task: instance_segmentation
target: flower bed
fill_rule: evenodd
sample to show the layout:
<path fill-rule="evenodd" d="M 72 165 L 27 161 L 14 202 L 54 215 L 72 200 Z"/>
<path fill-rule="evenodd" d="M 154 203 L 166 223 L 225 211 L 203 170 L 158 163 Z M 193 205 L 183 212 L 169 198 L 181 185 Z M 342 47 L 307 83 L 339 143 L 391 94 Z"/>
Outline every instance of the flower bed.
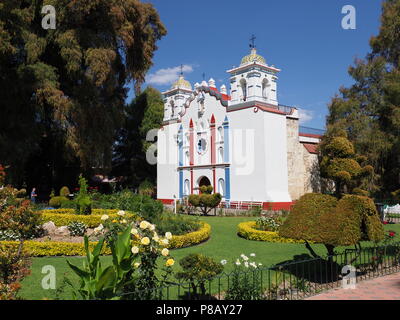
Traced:
<path fill-rule="evenodd" d="M 208 224 L 204 222 L 200 222 L 201 226 L 199 230 L 189 233 L 182 235 L 177 236 L 173 236 L 170 242 L 169 247 L 170 249 L 174 249 L 187 247 L 201 243 L 209 239 L 209 238 L 211 234 L 211 226 Z"/>
<path fill-rule="evenodd" d="M 115 219 L 118 217 L 117 213 L 119 210 L 94 209 L 91 215 L 79 215 L 75 214 L 73 209 L 58 209 L 54 210 L 44 210 L 40 211 L 43 223 L 51 221 L 57 226 L 65 226 L 72 222 L 82 222 L 90 228 L 94 228 L 98 226 L 102 223 L 101 219 L 102 215 L 108 215 L 110 219 Z M 128 214 L 135 215 L 134 213 L 130 213 Z"/>
<path fill-rule="evenodd" d="M 304 243 L 304 241 L 291 239 L 278 236 L 278 232 L 263 231 L 256 229 L 256 221 L 249 221 L 247 222 L 243 222 L 238 225 L 238 235 L 248 240 L 260 241 L 280 243 Z"/>
<path fill-rule="evenodd" d="M 81 256 L 85 255 L 84 244 L 80 243 L 46 241 L 40 242 L 38 241 L 30 240 L 24 242 L 24 247 L 29 255 L 38 257 L 45 256 Z M 202 222 L 201 228 L 197 231 L 178 236 L 173 236 L 168 246 L 171 249 L 187 247 L 198 244 L 205 241 L 210 237 L 211 231 L 211 227 L 209 224 Z M 18 242 L 10 241 L 0 241 L 0 250 L 12 245 L 18 244 Z M 111 253 L 109 249 L 105 247 L 102 254 L 109 254 Z M 90 248 L 93 249 L 97 242 L 90 242 Z M 80 217 L 91 217 L 89 216 L 77 216 Z"/>

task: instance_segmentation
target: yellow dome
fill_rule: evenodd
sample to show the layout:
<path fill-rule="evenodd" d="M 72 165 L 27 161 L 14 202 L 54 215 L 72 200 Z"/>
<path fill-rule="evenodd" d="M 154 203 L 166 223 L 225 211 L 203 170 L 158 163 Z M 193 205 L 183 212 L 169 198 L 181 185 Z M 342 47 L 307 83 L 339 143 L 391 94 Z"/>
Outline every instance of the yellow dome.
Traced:
<path fill-rule="evenodd" d="M 183 76 L 181 75 L 177 81 L 172 85 L 172 89 L 181 88 L 192 90 L 192 87 L 189 81 L 185 80 Z"/>
<path fill-rule="evenodd" d="M 244 65 L 250 63 L 256 62 L 262 64 L 266 64 L 266 61 L 261 55 L 257 54 L 256 50 L 254 47 L 251 51 L 251 53 L 243 58 L 241 62 L 241 65 Z"/>

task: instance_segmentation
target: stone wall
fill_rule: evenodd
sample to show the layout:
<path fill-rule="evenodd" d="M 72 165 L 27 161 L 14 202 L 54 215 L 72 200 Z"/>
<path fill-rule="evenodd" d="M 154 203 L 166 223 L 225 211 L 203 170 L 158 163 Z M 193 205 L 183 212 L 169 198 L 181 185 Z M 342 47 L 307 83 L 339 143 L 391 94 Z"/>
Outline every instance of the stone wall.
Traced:
<path fill-rule="evenodd" d="M 299 199 L 303 194 L 311 192 L 320 192 L 320 180 L 318 170 L 318 155 L 309 153 L 303 145 L 303 144 L 299 142 L 299 123 L 298 119 L 293 119 L 287 118 L 287 140 L 288 172 L 288 177 L 289 193 L 293 201 Z"/>

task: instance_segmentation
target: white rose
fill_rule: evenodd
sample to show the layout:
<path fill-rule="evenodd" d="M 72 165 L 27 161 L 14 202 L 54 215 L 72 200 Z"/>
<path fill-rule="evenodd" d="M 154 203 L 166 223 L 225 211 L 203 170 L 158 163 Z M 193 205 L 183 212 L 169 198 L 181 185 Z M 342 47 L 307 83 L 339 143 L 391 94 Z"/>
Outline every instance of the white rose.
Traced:
<path fill-rule="evenodd" d="M 105 216 L 104 214 L 101 218 L 102 221 L 105 221 L 109 219 L 109 216 L 105 214 Z"/>
<path fill-rule="evenodd" d="M 172 235 L 171 232 L 167 232 L 166 231 L 165 236 L 168 240 L 172 239 Z"/>
<path fill-rule="evenodd" d="M 125 211 L 121 210 L 120 211 L 119 210 L 117 214 L 120 216 L 124 216 L 125 215 Z"/>
<path fill-rule="evenodd" d="M 139 252 L 139 248 L 137 246 L 133 246 L 135 247 L 132 247 L 131 251 L 133 254 L 137 254 Z"/>

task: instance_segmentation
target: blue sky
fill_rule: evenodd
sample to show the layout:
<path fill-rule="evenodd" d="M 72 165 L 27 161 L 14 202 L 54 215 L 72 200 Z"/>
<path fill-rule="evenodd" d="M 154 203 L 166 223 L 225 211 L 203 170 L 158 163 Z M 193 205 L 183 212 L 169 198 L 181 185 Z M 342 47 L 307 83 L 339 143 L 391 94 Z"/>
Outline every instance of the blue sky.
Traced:
<path fill-rule="evenodd" d="M 351 85 L 352 81 L 347 72 L 349 66 L 353 63 L 355 58 L 364 58 L 369 50 L 369 38 L 378 33 L 381 8 L 381 0 L 331 0 L 327 1 L 313 0 L 248 0 L 244 1 L 232 0 L 197 1 L 187 0 L 154 0 L 146 2 L 153 3 L 169 33 L 158 44 L 159 48 L 154 57 L 154 65 L 149 71 L 146 83 L 162 91 L 169 88 L 171 83 L 178 76 L 180 64 L 184 64 L 185 78 L 193 84 L 202 81 L 204 72 L 207 80 L 211 77 L 216 80 L 218 89 L 223 83 L 229 87 L 227 70 L 233 66 L 238 66 L 242 57 L 249 53 L 249 38 L 255 33 L 258 53 L 265 57 L 267 64 L 274 65 L 282 70 L 278 82 L 278 98 L 280 104 L 299 107 L 303 116 L 303 125 L 318 128 L 324 128 L 327 111 L 327 104 L 342 85 L 346 86 Z M 344 16 L 341 12 L 344 5 L 353 5 L 356 9 L 356 30 L 344 30 L 340 25 Z"/>

